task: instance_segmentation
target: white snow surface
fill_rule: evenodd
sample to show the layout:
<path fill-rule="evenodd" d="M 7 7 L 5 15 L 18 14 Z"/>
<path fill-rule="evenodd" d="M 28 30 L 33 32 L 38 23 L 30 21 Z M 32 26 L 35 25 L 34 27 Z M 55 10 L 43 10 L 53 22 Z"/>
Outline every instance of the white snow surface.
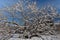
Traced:
<path fill-rule="evenodd" d="M 22 38 L 11 38 L 9 40 L 43 40 L 44 39 L 44 40 L 60 40 L 60 34 L 57 35 L 50 35 L 50 36 L 49 35 L 41 35 L 42 36 L 42 38 L 34 37 L 30 39 L 22 39 Z M 42 38 L 44 38 L 42 39 Z"/>

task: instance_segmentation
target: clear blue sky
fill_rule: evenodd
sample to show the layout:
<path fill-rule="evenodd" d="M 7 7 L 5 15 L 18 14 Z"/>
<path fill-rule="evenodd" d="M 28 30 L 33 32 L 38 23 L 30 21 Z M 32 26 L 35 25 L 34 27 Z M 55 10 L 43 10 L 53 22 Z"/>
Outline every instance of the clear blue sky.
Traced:
<path fill-rule="evenodd" d="M 15 4 L 15 3 L 19 1 L 17 0 L 0 0 L 0 8 L 2 8 L 6 6 L 11 6 Z"/>
<path fill-rule="evenodd" d="M 44 5 L 48 3 L 49 3 L 59 9 L 60 9 L 60 0 L 32 0 L 30 1 L 35 1 L 39 4 L 37 5 Z M 0 0 L 0 8 L 7 6 L 11 6 L 17 2 L 19 1 L 17 0 Z"/>
<path fill-rule="evenodd" d="M 30 0 L 32 3 L 32 1 L 36 1 L 37 3 L 37 5 L 43 6 L 49 3 L 50 4 L 55 7 L 56 7 L 59 12 L 60 10 L 60 0 Z M 15 4 L 15 3 L 19 1 L 17 0 L 0 0 L 0 8 L 2 8 L 7 6 L 11 6 Z M 22 23 L 23 25 L 22 19 L 19 23 L 21 24 Z M 11 18 L 9 18 L 9 21 L 11 21 Z M 16 21 L 18 20 L 16 19 L 15 19 Z"/>

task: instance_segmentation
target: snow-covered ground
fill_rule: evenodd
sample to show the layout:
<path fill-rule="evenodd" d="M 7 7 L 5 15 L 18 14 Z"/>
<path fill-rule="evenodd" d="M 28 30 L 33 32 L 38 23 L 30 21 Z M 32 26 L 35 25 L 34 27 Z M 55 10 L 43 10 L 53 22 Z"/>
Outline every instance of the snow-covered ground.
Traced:
<path fill-rule="evenodd" d="M 34 37 L 30 39 L 22 39 L 22 38 L 11 38 L 9 40 L 60 40 L 60 34 L 54 36 L 54 35 L 47 36 L 47 35 L 41 35 L 42 36 L 42 38 Z M 43 38 L 43 39 L 42 38 Z"/>

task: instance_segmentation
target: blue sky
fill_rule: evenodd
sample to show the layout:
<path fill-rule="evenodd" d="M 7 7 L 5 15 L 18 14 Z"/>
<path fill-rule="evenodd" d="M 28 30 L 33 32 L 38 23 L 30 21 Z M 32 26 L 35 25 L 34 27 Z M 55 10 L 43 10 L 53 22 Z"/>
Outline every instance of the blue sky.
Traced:
<path fill-rule="evenodd" d="M 60 13 L 60 0 L 30 0 L 32 3 L 32 1 L 36 1 L 38 3 L 36 4 L 40 6 L 40 7 L 45 5 L 50 4 L 55 7 L 56 7 L 56 8 Z M 0 8 L 3 8 L 7 6 L 11 6 L 18 2 L 18 0 L 0 0 Z M 19 23 L 21 24 L 22 23 L 23 24 L 22 20 L 21 19 Z M 11 21 L 11 18 L 9 18 L 9 21 Z M 16 18 L 15 20 L 17 20 Z"/>
<path fill-rule="evenodd" d="M 32 1 L 36 1 L 39 6 L 40 4 L 40 6 L 48 4 L 48 3 L 59 9 L 60 9 L 60 0 L 30 0 Z M 11 6 L 15 4 L 15 3 L 19 1 L 17 0 L 0 0 L 0 8 L 2 8 L 6 6 Z"/>
<path fill-rule="evenodd" d="M 15 4 L 15 3 L 19 1 L 17 0 L 0 0 L 0 8 L 6 7 L 7 6 L 11 6 Z"/>

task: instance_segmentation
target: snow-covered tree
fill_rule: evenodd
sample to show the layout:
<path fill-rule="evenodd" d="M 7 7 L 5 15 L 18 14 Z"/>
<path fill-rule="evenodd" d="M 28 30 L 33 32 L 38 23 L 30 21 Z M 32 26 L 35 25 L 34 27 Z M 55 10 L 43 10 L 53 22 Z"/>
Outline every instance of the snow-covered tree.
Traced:
<path fill-rule="evenodd" d="M 33 36 L 34 35 L 40 36 L 40 34 L 46 34 L 44 35 L 48 34 L 49 35 L 50 34 L 52 34 L 50 35 L 55 34 L 56 26 L 54 24 L 54 18 L 57 17 L 58 14 L 57 13 L 55 8 L 49 5 L 45 6 L 46 7 L 39 8 L 36 3 L 37 2 L 30 3 L 27 1 L 28 4 L 24 5 L 22 4 L 25 2 L 21 1 L 23 2 L 20 1 L 20 2 L 13 6 L 13 10 L 14 8 L 13 12 L 18 12 L 19 11 L 21 13 L 18 13 L 22 15 L 22 19 L 24 20 L 25 24 L 24 23 L 25 29 L 23 32 L 24 36 L 30 37 L 29 36 L 29 35 Z M 14 13 L 14 15 L 15 17 L 21 19 L 19 17 L 21 16 L 18 16 L 18 15 Z M 13 13 L 12 12 L 12 14 L 13 14 Z M 19 28 L 19 30 L 20 30 L 20 29 Z M 21 31 L 22 31 L 22 30 L 21 29 Z"/>
<path fill-rule="evenodd" d="M 23 37 L 29 38 L 33 36 L 40 36 L 42 34 L 42 35 L 52 35 L 55 34 L 56 26 L 55 27 L 54 20 L 56 17 L 58 17 L 58 14 L 55 8 L 50 5 L 48 5 L 41 8 L 37 6 L 37 3 L 35 2 L 30 3 L 28 0 L 25 3 L 24 0 L 20 0 L 19 2 L 12 6 L 12 7 L 8 7 L 6 8 L 7 10 L 5 10 L 11 14 L 11 17 L 13 17 L 13 18 L 18 18 L 20 20 L 20 18 L 22 16 L 22 19 L 25 22 L 24 27 L 22 27 L 22 29 L 21 28 L 18 28 L 16 31 L 17 32 L 21 34 L 22 33 L 23 34 Z M 14 19 L 13 20 L 12 22 L 14 21 Z M 18 12 L 17 14 L 16 12 Z M 20 16 L 20 15 L 22 15 Z M 60 15 L 59 15 L 60 16 Z"/>

